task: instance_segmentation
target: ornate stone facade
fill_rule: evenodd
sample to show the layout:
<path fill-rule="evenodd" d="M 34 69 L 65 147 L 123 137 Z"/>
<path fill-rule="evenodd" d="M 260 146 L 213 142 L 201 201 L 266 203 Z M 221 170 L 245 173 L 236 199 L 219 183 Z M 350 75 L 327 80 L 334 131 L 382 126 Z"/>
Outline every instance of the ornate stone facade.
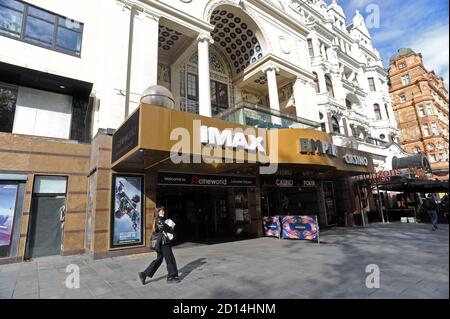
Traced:
<path fill-rule="evenodd" d="M 448 92 L 445 88 L 443 78 L 438 77 L 433 71 L 428 71 L 424 65 L 422 55 L 410 49 L 402 48 L 390 59 L 390 91 L 394 105 L 394 109 L 400 130 L 400 141 L 407 151 L 414 153 L 422 152 L 427 155 L 435 174 L 448 180 L 449 156 L 448 118 L 449 114 Z"/>

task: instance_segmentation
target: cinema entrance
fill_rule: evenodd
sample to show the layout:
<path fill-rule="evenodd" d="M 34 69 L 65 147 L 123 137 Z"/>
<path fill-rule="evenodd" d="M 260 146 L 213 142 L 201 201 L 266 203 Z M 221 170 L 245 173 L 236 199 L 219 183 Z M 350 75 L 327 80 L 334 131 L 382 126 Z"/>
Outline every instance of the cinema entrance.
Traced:
<path fill-rule="evenodd" d="M 174 244 L 193 243 L 211 244 L 249 238 L 252 234 L 248 232 L 248 226 L 252 223 L 251 213 L 249 209 L 249 196 L 255 196 L 256 178 L 251 176 L 217 175 L 206 175 L 187 173 L 158 172 L 158 187 L 156 193 L 156 200 L 157 206 L 164 206 L 168 217 L 176 222 L 177 232 L 176 240 Z M 251 202 L 256 201 L 253 197 Z"/>

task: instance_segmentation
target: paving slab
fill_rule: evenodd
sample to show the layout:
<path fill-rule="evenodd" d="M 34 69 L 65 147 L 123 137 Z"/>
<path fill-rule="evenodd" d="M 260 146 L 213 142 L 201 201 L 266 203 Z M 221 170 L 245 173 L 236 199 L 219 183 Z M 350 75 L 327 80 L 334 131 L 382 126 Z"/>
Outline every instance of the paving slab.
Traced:
<path fill-rule="evenodd" d="M 441 225 L 438 232 L 432 232 L 428 224 L 387 224 L 372 224 L 365 228 L 336 228 L 321 231 L 321 245 L 304 241 L 279 240 L 274 238 L 262 238 L 212 245 L 184 245 L 174 247 L 181 283 L 172 285 L 166 284 L 167 270 L 164 263 L 152 279 L 148 278 L 145 287 L 139 282 L 137 272 L 144 270 L 155 257 L 155 253 L 149 253 L 98 260 L 92 260 L 88 255 L 45 257 L 25 263 L 0 266 L 0 298 L 59 298 L 144 299 L 166 298 L 171 299 L 243 298 L 274 299 L 284 298 L 297 299 L 328 298 L 403 299 L 418 298 L 422 299 L 449 298 L 449 225 Z M 66 267 L 73 264 L 78 265 L 80 270 L 80 289 L 65 288 Z M 380 289 L 369 289 L 366 285 L 366 279 L 370 274 L 367 269 L 367 265 L 377 265 L 380 276 Z"/>

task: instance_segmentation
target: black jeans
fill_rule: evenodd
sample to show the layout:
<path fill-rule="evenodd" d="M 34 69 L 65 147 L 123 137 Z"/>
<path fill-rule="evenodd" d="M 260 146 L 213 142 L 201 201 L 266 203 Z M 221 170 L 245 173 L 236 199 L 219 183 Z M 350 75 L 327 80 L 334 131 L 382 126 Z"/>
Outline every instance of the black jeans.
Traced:
<path fill-rule="evenodd" d="M 157 253 L 157 257 L 149 266 L 144 272 L 145 276 L 152 278 L 158 269 L 161 265 L 164 257 L 166 262 L 168 273 L 168 277 L 174 277 L 178 276 L 178 271 L 176 261 L 172 249 L 171 245 L 162 245 L 160 252 Z"/>

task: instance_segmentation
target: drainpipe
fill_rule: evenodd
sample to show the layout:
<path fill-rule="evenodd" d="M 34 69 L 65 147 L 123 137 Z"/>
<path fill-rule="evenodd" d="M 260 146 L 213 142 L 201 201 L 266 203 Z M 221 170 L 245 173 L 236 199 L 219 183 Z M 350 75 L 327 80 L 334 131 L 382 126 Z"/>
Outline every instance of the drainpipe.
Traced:
<path fill-rule="evenodd" d="M 131 7 L 130 15 L 129 34 L 128 54 L 127 59 L 127 72 L 126 81 L 125 104 L 125 109 L 124 120 L 128 117 L 129 113 L 130 94 L 131 84 L 131 73 L 132 63 L 133 45 L 134 23 L 134 19 L 137 13 L 137 9 L 134 3 Z"/>

